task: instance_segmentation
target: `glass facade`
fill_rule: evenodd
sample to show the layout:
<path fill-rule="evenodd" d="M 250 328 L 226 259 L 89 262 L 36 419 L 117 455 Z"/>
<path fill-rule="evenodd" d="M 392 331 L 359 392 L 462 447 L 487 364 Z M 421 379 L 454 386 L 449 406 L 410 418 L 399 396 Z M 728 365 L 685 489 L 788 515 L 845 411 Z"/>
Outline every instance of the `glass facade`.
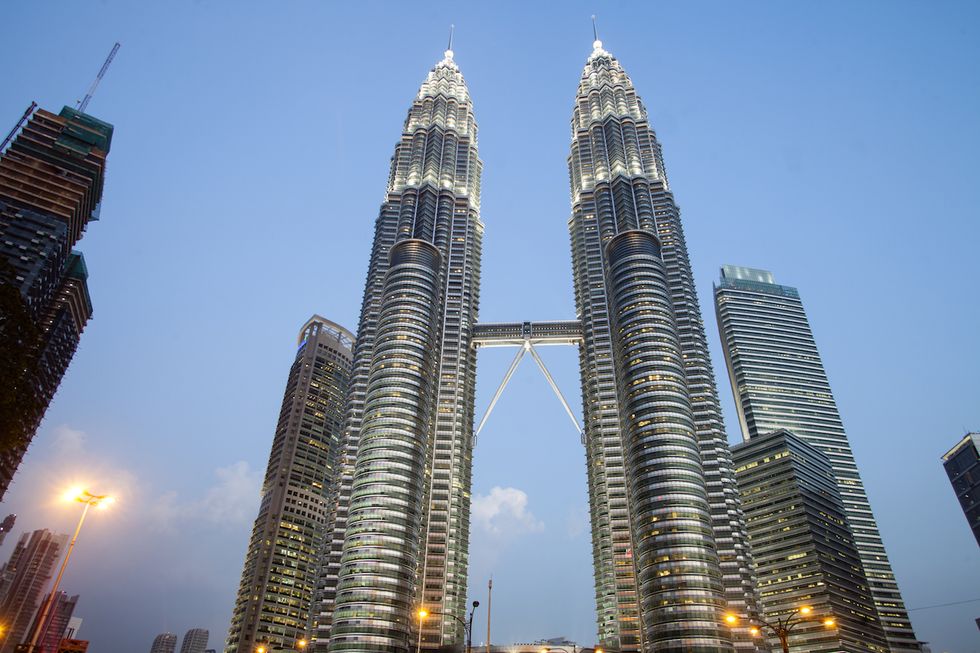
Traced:
<path fill-rule="evenodd" d="M 580 354 L 599 638 L 604 647 L 624 651 L 694 650 L 731 651 L 730 632 L 719 627 L 724 609 L 751 615 L 757 613 L 751 559 L 679 213 L 667 181 L 661 149 L 641 101 L 620 63 L 597 40 L 582 74 L 572 118 L 572 146 L 569 162 L 572 202 L 570 229 L 577 313 L 585 339 Z M 746 630 L 738 629 L 733 644 L 742 651 L 756 649 Z"/>
<path fill-rule="evenodd" d="M 968 433 L 957 445 L 943 456 L 943 464 L 951 483 L 972 531 L 980 545 L 980 433 Z"/>
<path fill-rule="evenodd" d="M 789 636 L 790 650 L 811 653 L 880 653 L 889 650 L 851 532 L 847 525 L 844 508 L 830 461 L 821 451 L 785 430 L 759 435 L 733 448 L 734 461 L 756 567 L 764 617 L 770 624 L 785 619 L 804 606 L 812 608 L 812 617 L 799 617 Z M 836 626 L 830 629 L 822 623 L 825 618 L 833 618 Z M 779 640 L 771 638 L 772 650 L 778 650 Z"/>
<path fill-rule="evenodd" d="M 345 428 L 339 482 L 330 507 L 329 541 L 321 581 L 322 595 L 315 646 L 317 651 L 403 651 L 419 646 L 428 650 L 462 642 L 466 598 L 476 352 L 470 344 L 477 317 L 483 225 L 479 218 L 481 163 L 477 153 L 477 127 L 468 90 L 450 49 L 428 75 L 411 106 L 393 157 L 386 197 L 377 220 L 359 326 Z M 421 606 L 431 613 L 420 632 L 416 613 Z"/>
<path fill-rule="evenodd" d="M 919 650 L 901 595 L 883 544 L 809 324 L 798 291 L 794 288 L 776 284 L 770 272 L 724 265 L 715 293 L 716 315 L 743 437 L 746 441 L 773 430 L 787 429 L 825 454 L 831 462 L 846 513 L 891 651 L 915 651 Z"/>
<path fill-rule="evenodd" d="M 297 352 L 289 373 L 279 418 L 263 485 L 259 511 L 253 527 L 225 649 L 227 653 L 252 653 L 261 643 L 267 650 L 282 649 L 293 650 L 300 639 L 309 640 L 313 630 L 311 609 L 316 592 L 329 493 L 336 471 L 339 442 L 351 367 L 353 336 L 340 326 L 319 316 L 313 316 L 299 332 Z"/>

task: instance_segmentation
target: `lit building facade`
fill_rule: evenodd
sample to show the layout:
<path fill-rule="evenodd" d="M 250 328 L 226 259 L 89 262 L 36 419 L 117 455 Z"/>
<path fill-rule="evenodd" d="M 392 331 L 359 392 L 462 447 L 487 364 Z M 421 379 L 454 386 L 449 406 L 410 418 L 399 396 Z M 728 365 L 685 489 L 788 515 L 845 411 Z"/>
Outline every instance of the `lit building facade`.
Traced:
<path fill-rule="evenodd" d="M 756 568 L 762 610 L 766 622 L 775 623 L 804 606 L 812 608 L 812 618 L 803 618 L 793 627 L 789 640 L 791 650 L 812 653 L 882 653 L 888 650 L 885 638 L 852 535 L 848 527 L 843 505 L 830 461 L 822 452 L 784 429 L 757 436 L 731 449 Z M 835 627 L 828 628 L 821 622 L 828 617 L 834 619 Z M 770 643 L 776 651 L 779 641 L 773 638 Z"/>
<path fill-rule="evenodd" d="M 968 434 L 954 447 L 943 456 L 943 465 L 976 540 L 980 545 L 980 433 L 974 432 Z"/>
<path fill-rule="evenodd" d="M 477 318 L 483 225 L 479 215 L 481 166 L 477 148 L 477 127 L 467 86 L 450 49 L 428 75 L 412 104 L 392 160 L 386 197 L 377 219 L 354 356 L 340 480 L 331 516 L 333 536 L 326 554 L 317 651 L 329 644 L 331 651 L 405 651 L 419 641 L 427 649 L 462 641 L 464 631 L 457 620 L 436 612 L 461 617 L 465 611 L 476 354 L 469 341 Z M 414 612 L 422 604 L 432 612 L 419 640 Z"/>
<path fill-rule="evenodd" d="M 16 433 L 3 433 L 13 443 L 0 458 L 0 499 L 5 492 L 75 352 L 82 330 L 93 313 L 87 287 L 87 270 L 81 254 L 72 250 L 89 222 L 99 219 L 107 158 L 114 127 L 87 114 L 65 107 L 58 115 L 38 109 L 0 157 L 0 292 L 9 311 L 15 296 L 20 299 L 14 318 L 26 322 L 31 344 L 24 344 L 24 358 L 15 375 L 5 370 L 18 394 L 17 404 L 23 412 L 14 419 L 3 415 L 4 429 L 12 422 Z M 14 349 L 12 343 L 4 343 L 4 348 Z"/>
<path fill-rule="evenodd" d="M 617 61 L 597 41 L 582 76 L 574 113 L 570 167 L 573 204 L 570 223 L 578 321 L 477 325 L 482 227 L 479 213 L 481 165 L 471 99 L 451 49 L 429 74 L 413 102 L 392 161 L 386 198 L 377 220 L 357 339 L 338 487 L 331 502 L 316 650 L 397 652 L 458 646 L 464 637 L 476 346 L 521 343 L 533 354 L 533 341 L 579 345 L 581 366 L 600 644 L 618 652 L 690 649 L 706 651 L 756 650 L 746 628 L 733 633 L 722 626 L 724 610 L 757 615 L 751 558 L 679 215 L 667 183 L 659 146 L 632 84 Z M 430 614 L 420 625 L 416 613 L 420 607 Z"/>
<path fill-rule="evenodd" d="M 257 647 L 293 649 L 298 641 L 310 639 L 311 610 L 317 585 L 321 549 L 326 522 L 328 496 L 334 473 L 350 376 L 353 336 L 346 329 L 320 316 L 313 316 L 300 330 L 296 355 L 289 374 L 262 490 L 260 505 L 246 556 L 226 646 L 227 653 L 253 653 Z M 193 646 L 204 651 L 208 631 L 188 631 L 184 645 L 194 632 Z"/>
<path fill-rule="evenodd" d="M 661 149 L 644 107 L 622 65 L 596 41 L 581 78 L 572 119 L 572 147 L 569 161 L 572 201 L 570 228 L 577 314 L 585 338 L 580 353 L 600 645 L 623 651 L 652 651 L 694 646 L 702 650 L 726 650 L 729 632 L 718 627 L 725 609 L 752 616 L 757 612 L 752 567 L 735 479 L 678 208 L 668 185 Z M 737 647 L 751 650 L 755 646 L 745 631 L 735 632 Z"/>
<path fill-rule="evenodd" d="M 4 629 L 0 653 L 13 653 L 19 644 L 29 639 L 32 620 L 41 604 L 42 595 L 53 575 L 54 567 L 68 543 L 68 536 L 41 529 L 22 535 L 8 561 L 0 570 L 0 623 L 4 624 Z"/>
<path fill-rule="evenodd" d="M 761 434 L 781 429 L 787 429 L 825 454 L 831 462 L 847 517 L 891 652 L 919 651 L 918 645 L 883 544 L 808 321 L 798 291 L 794 288 L 776 284 L 770 271 L 725 265 L 715 289 L 716 315 L 743 437 L 749 441 Z"/>

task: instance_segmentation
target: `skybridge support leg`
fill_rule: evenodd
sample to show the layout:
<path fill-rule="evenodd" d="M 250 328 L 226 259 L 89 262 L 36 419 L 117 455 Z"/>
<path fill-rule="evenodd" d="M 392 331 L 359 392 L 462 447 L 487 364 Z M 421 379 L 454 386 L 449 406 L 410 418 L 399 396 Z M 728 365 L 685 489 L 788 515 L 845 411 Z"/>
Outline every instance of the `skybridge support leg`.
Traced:
<path fill-rule="evenodd" d="M 513 360 L 502 381 L 495 393 L 487 409 L 476 430 L 474 437 L 478 436 L 488 419 L 492 411 L 525 353 L 526 349 L 521 347 Z"/>

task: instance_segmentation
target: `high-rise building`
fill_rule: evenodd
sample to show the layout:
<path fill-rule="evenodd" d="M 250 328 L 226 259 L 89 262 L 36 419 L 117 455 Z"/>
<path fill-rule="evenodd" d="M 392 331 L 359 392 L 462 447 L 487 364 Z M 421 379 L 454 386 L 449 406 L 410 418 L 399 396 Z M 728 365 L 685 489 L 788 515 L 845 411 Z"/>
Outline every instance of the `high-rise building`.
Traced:
<path fill-rule="evenodd" d="M 195 628 L 187 631 L 184 636 L 181 644 L 180 653 L 205 653 L 209 637 L 209 631 L 205 629 Z"/>
<path fill-rule="evenodd" d="M 755 617 L 757 610 L 750 553 L 678 210 L 669 189 L 658 144 L 643 107 L 621 65 L 596 41 L 583 73 L 573 117 L 573 146 L 569 161 L 573 200 L 571 229 L 578 321 L 476 325 L 483 227 L 479 215 L 481 165 L 471 99 L 451 48 L 425 79 L 412 105 L 393 157 L 387 195 L 377 220 L 357 340 L 337 491 L 331 503 L 331 535 L 326 549 L 316 651 L 335 651 L 435 649 L 460 644 L 464 634 L 476 346 L 493 342 L 520 344 L 533 353 L 533 341 L 580 345 L 599 634 L 602 645 L 620 651 L 666 651 L 681 646 L 719 652 L 732 650 L 732 633 L 720 625 L 726 608 Z M 757 646 L 743 629 L 734 636 L 737 648 L 752 651 Z M 430 615 L 420 624 L 415 612 L 421 607 Z"/>
<path fill-rule="evenodd" d="M 961 441 L 943 456 L 943 465 L 976 540 L 980 545 L 980 433 L 973 432 L 967 434 Z"/>
<path fill-rule="evenodd" d="M 770 271 L 725 265 L 715 289 L 716 315 L 743 438 L 749 440 L 770 431 L 786 429 L 822 451 L 831 461 L 847 517 L 891 652 L 919 651 L 918 645 L 882 541 L 809 324 L 797 289 L 777 284 Z"/>
<path fill-rule="evenodd" d="M 887 644 L 850 529 L 847 525 L 844 508 L 830 461 L 822 452 L 784 429 L 757 436 L 731 448 L 757 574 L 761 604 L 765 620 L 773 624 L 805 606 L 812 608 L 811 615 L 801 617 L 791 632 L 789 644 L 795 650 L 817 653 L 847 653 L 887 652 Z M 822 623 L 828 617 L 835 621 L 834 627 L 829 628 Z M 778 640 L 770 641 L 776 651 Z"/>
<path fill-rule="evenodd" d="M 29 534 L 23 533 L 8 561 L 0 570 L 0 622 L 5 626 L 0 653 L 12 653 L 29 635 L 29 626 L 40 605 L 41 596 L 52 576 L 53 569 L 68 541 L 68 536 L 41 529 Z"/>
<path fill-rule="evenodd" d="M 156 636 L 150 649 L 150 653 L 174 653 L 177 642 L 177 635 L 173 633 L 162 633 Z"/>
<path fill-rule="evenodd" d="M 572 147 L 569 162 L 572 196 L 571 238 L 577 314 L 585 337 L 580 352 L 600 644 L 620 650 L 659 650 L 677 645 L 724 649 L 728 633 L 718 630 L 719 606 L 751 616 L 757 613 L 752 568 L 735 479 L 678 208 L 669 187 L 660 145 L 648 120 L 647 112 L 623 66 L 597 41 L 582 73 L 572 119 Z M 748 649 L 755 647 L 744 631 L 737 632 L 737 646 Z M 685 586 L 683 601 L 675 592 Z"/>
<path fill-rule="evenodd" d="M 315 314 L 299 331 L 298 348 L 287 378 L 286 387 L 264 481 L 259 509 L 246 556 L 226 647 L 228 653 L 253 653 L 259 643 L 264 643 L 267 649 L 280 648 L 292 649 L 297 641 L 309 639 L 311 631 L 311 610 L 318 579 L 320 554 L 325 526 L 327 501 L 335 469 L 351 366 L 353 335 L 342 327 Z M 184 641 L 186 646 L 191 633 L 204 633 L 203 652 L 208 631 L 190 631 Z"/>
<path fill-rule="evenodd" d="M 69 596 L 60 590 L 54 598 L 44 623 L 40 623 L 41 609 L 36 614 L 29 633 L 37 633 L 37 652 L 48 653 L 57 651 L 63 638 L 65 638 L 68 627 L 80 595 Z M 50 592 L 45 599 L 49 600 Z"/>
<path fill-rule="evenodd" d="M 87 114 L 65 107 L 58 115 L 38 109 L 0 157 L 0 293 L 5 311 L 18 325 L 3 332 L 10 341 L 1 343 L 15 368 L 3 370 L 13 402 L 3 402 L 0 417 L 0 434 L 4 445 L 0 460 L 0 499 L 5 492 L 75 352 L 81 332 L 93 312 L 86 285 L 87 271 L 81 254 L 72 250 L 89 222 L 99 218 L 106 162 L 114 127 Z"/>
<path fill-rule="evenodd" d="M 0 545 L 2 545 L 6 536 L 12 529 L 16 521 L 16 514 L 9 514 L 0 524 Z"/>
<path fill-rule="evenodd" d="M 414 610 L 420 603 L 434 608 L 419 640 L 425 649 L 462 641 L 464 631 L 457 620 L 465 610 L 472 451 L 475 352 L 469 342 L 477 317 L 483 225 L 479 217 L 481 168 L 477 147 L 477 127 L 467 86 L 450 49 L 427 77 L 412 104 L 392 160 L 387 193 L 377 220 L 355 350 L 340 481 L 332 517 L 333 533 L 324 568 L 324 595 L 317 646 L 321 651 L 329 631 L 331 650 L 405 651 L 416 630 Z"/>

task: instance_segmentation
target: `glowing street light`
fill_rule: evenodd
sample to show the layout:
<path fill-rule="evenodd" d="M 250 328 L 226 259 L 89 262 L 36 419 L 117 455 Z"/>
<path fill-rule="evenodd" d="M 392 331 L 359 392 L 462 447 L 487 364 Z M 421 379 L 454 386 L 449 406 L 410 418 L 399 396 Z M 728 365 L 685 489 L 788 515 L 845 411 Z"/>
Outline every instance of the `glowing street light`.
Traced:
<path fill-rule="evenodd" d="M 39 614 L 38 627 L 32 635 L 29 646 L 28 651 L 35 652 L 38 640 L 43 638 L 47 633 L 49 613 L 80 531 L 88 511 L 92 506 L 104 510 L 116 500 L 108 495 L 97 495 L 78 487 L 71 489 L 63 495 L 63 501 L 84 503 L 84 507 L 75 531 L 67 549 L 66 554 L 51 590 Z"/>
<path fill-rule="evenodd" d="M 757 621 L 748 631 L 754 636 L 760 635 L 763 629 L 767 629 L 780 640 L 783 653 L 789 653 L 788 637 L 794 626 L 807 619 L 799 619 L 796 615 L 810 616 L 814 610 L 809 606 L 803 606 L 791 612 L 783 619 L 777 620 L 775 624 L 770 623 L 762 619 L 747 619 L 750 623 Z M 731 612 L 724 616 L 725 622 L 731 626 L 737 625 L 739 617 Z M 829 628 L 835 626 L 835 620 L 831 618 L 826 618 L 822 620 L 823 625 Z"/>

